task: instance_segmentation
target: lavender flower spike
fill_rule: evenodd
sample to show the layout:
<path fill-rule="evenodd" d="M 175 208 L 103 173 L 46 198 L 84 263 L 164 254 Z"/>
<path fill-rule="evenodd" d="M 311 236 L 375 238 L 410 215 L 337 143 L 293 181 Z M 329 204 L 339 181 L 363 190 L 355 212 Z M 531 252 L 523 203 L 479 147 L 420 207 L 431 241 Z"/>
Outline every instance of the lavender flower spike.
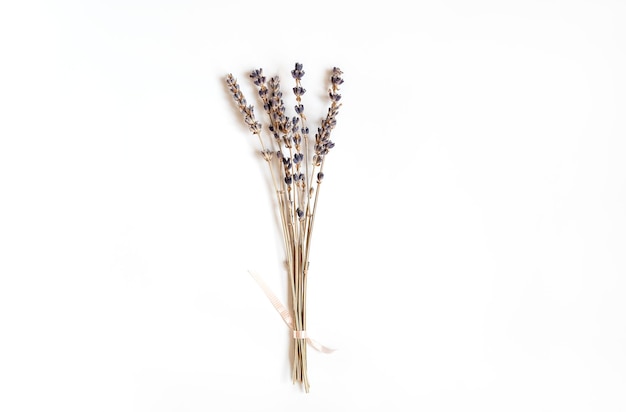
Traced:
<path fill-rule="evenodd" d="M 226 81 L 228 87 L 236 103 L 238 108 L 244 117 L 244 121 L 249 128 L 252 133 L 259 134 L 261 131 L 261 124 L 256 121 L 254 114 L 254 108 L 252 105 L 248 105 L 244 97 L 236 80 L 232 74 L 228 74 Z"/>

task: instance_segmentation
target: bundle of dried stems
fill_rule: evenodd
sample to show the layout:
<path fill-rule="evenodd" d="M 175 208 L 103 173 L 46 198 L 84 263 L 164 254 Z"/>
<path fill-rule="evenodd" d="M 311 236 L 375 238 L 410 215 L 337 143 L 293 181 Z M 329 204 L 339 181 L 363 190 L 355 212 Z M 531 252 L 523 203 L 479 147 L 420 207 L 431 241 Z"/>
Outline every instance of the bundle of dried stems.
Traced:
<path fill-rule="evenodd" d="M 250 77 L 258 89 L 258 95 L 268 116 L 268 121 L 266 129 L 255 118 L 253 105 L 248 104 L 235 78 L 230 73 L 226 78 L 226 83 L 243 118 L 250 131 L 257 136 L 261 147 L 261 154 L 268 166 L 277 200 L 288 266 L 288 274 L 291 297 L 290 309 L 294 325 L 292 374 L 293 382 L 299 382 L 309 391 L 307 372 L 306 299 L 307 280 L 311 239 L 318 203 L 320 187 L 324 177 L 324 166 L 326 155 L 335 145 L 330 139 L 330 135 L 335 126 L 341 98 L 339 87 L 343 82 L 340 68 L 333 68 L 330 79 L 331 83 L 328 95 L 331 101 L 327 114 L 321 121 L 314 138 L 310 138 L 302 97 L 306 91 L 302 86 L 301 81 L 305 73 L 302 64 L 297 63 L 291 73 L 296 82 L 293 91 L 295 98 L 295 116 L 291 117 L 286 114 L 278 77 L 271 77 L 268 82 L 261 69 L 252 70 Z"/>

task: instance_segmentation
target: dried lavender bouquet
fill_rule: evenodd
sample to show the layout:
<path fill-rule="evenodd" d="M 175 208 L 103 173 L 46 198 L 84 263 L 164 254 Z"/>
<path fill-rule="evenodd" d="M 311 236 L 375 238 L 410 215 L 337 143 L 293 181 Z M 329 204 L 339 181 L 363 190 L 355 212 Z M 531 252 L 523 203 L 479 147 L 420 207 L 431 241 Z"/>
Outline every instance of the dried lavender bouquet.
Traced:
<path fill-rule="evenodd" d="M 329 90 L 330 106 L 326 115 L 321 121 L 314 138 L 310 137 L 302 97 L 306 92 L 301 83 L 304 73 L 302 64 L 297 63 L 291 73 L 296 82 L 292 90 L 295 96 L 295 117 L 287 116 L 278 77 L 271 77 L 268 82 L 261 69 L 252 70 L 250 77 L 258 89 L 258 95 L 268 116 L 266 129 L 255 118 L 253 106 L 248 104 L 235 78 L 230 73 L 226 78 L 226 83 L 243 118 L 250 131 L 257 136 L 261 147 L 261 154 L 268 166 L 277 200 L 288 266 L 288 274 L 291 297 L 290 315 L 283 316 L 293 330 L 293 345 L 292 377 L 294 383 L 299 382 L 309 391 L 307 372 L 307 343 L 312 343 L 306 334 L 306 293 L 311 241 L 321 184 L 324 178 L 324 165 L 327 154 L 335 146 L 329 137 L 335 126 L 341 98 L 339 87 L 343 82 L 341 69 L 334 67 L 330 79 L 331 85 Z"/>

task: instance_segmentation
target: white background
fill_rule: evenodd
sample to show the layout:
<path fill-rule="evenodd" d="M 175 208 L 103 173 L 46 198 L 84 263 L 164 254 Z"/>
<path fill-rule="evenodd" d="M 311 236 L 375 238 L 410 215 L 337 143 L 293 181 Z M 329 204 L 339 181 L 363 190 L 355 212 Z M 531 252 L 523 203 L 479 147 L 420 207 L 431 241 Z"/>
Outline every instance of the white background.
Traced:
<path fill-rule="evenodd" d="M 620 1 L 406 2 L 119 1 L 2 2 L 0 9 L 0 410 L 8 411 L 502 411 L 626 411 L 626 184 L 626 3 Z M 309 354 L 311 392 L 308 396 L 290 382 L 287 329 L 246 270 L 257 270 L 281 297 L 287 296 L 274 206 L 255 138 L 244 128 L 222 81 L 232 71 L 251 101 L 255 100 L 247 72 L 259 66 L 291 88 L 289 72 L 296 60 L 305 64 L 305 104 L 309 119 L 316 121 L 325 114 L 328 70 L 336 65 L 344 70 L 343 105 L 334 134 L 337 145 L 328 159 L 312 249 L 309 297 L 309 331 L 317 340 L 340 349 L 333 355 Z"/>

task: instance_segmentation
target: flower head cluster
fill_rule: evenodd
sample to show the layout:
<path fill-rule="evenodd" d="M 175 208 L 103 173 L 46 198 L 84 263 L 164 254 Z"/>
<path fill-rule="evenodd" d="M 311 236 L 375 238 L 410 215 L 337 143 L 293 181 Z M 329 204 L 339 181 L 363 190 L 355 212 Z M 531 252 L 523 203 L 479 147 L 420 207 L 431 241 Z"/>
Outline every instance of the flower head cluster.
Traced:
<path fill-rule="evenodd" d="M 291 73 L 296 83 L 293 92 L 296 99 L 295 111 L 296 116 L 291 117 L 287 115 L 280 84 L 280 78 L 276 76 L 266 79 L 261 68 L 252 70 L 250 74 L 251 81 L 258 87 L 258 94 L 269 117 L 268 129 L 274 139 L 278 157 L 283 162 L 284 170 L 284 182 L 294 182 L 292 175 L 292 164 L 299 168 L 309 157 L 308 149 L 309 129 L 305 124 L 304 107 L 301 99 L 307 90 L 300 84 L 305 74 L 302 63 L 296 63 Z M 342 72 L 339 68 L 334 67 L 330 76 L 331 86 L 328 93 L 331 103 L 326 116 L 321 122 L 311 146 L 312 150 L 311 166 L 316 167 L 321 167 L 325 157 L 336 144 L 329 137 L 336 124 L 336 119 L 340 106 L 341 95 L 339 93 L 339 86 L 343 83 Z M 261 125 L 255 120 L 252 106 L 247 104 L 234 78 L 230 74 L 226 79 L 230 90 L 240 110 L 244 116 L 244 121 L 254 133 L 260 133 Z M 318 176 L 317 182 L 322 181 Z M 288 150 L 288 154 L 281 151 Z M 306 180 L 302 179 L 303 185 Z"/>
<path fill-rule="evenodd" d="M 340 107 L 339 101 L 342 96 L 338 93 L 339 87 L 343 82 L 341 69 L 334 67 L 331 78 L 332 87 L 329 91 L 329 96 L 332 102 L 326 117 L 319 128 L 315 137 L 315 145 L 314 147 L 315 155 L 313 159 L 315 165 L 320 165 L 324 158 L 335 145 L 330 139 L 331 130 L 336 126 L 336 117 Z"/>
<path fill-rule="evenodd" d="M 263 76 L 263 72 L 262 69 L 256 69 L 256 70 L 251 71 L 250 78 L 252 78 L 255 85 L 260 86 L 260 85 L 265 83 L 267 77 Z"/>
<path fill-rule="evenodd" d="M 232 74 L 228 74 L 226 81 L 227 85 L 236 103 L 238 108 L 244 117 L 244 121 L 249 128 L 252 133 L 259 134 L 261 131 L 261 124 L 256 121 L 254 114 L 254 108 L 252 105 L 248 105 L 246 99 L 244 98 L 239 86 L 236 80 Z"/>
<path fill-rule="evenodd" d="M 268 163 L 272 162 L 281 177 L 275 183 L 282 186 L 291 194 L 294 186 L 300 190 L 294 194 L 295 199 L 290 200 L 300 212 L 295 214 L 300 218 L 305 218 L 310 212 L 310 199 L 314 191 L 312 186 L 315 181 L 319 186 L 324 177 L 323 161 L 335 144 L 330 138 L 332 130 L 336 127 L 336 118 L 339 112 L 341 96 L 338 88 L 344 82 L 340 68 L 334 67 L 330 77 L 330 88 L 328 94 L 331 104 L 325 117 L 321 121 L 314 139 L 310 140 L 302 99 L 306 92 L 301 83 L 305 73 L 301 63 L 296 63 L 291 73 L 296 85 L 292 88 L 296 101 L 295 116 L 288 115 L 285 106 L 279 76 L 266 78 L 262 68 L 252 70 L 249 77 L 258 89 L 258 95 L 268 116 L 267 130 L 272 138 L 267 146 L 261 138 L 261 124 L 255 120 L 252 106 L 247 104 L 235 79 L 229 74 L 226 81 L 236 103 L 244 118 L 245 122 L 253 133 L 258 134 L 263 147 L 262 156 Z"/>

